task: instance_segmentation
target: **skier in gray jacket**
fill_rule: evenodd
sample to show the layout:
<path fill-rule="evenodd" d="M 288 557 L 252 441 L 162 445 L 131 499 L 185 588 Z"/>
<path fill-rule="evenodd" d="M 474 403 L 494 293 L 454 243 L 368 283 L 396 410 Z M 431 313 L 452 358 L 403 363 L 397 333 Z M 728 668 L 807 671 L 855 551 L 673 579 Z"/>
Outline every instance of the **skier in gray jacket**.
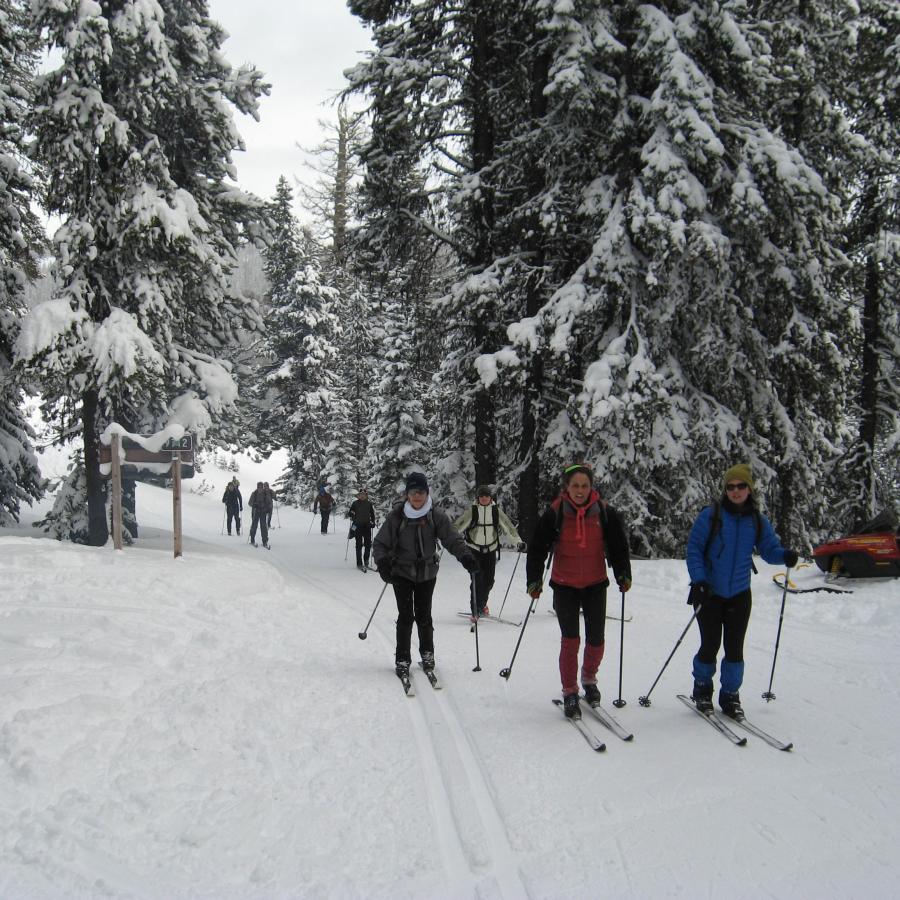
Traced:
<path fill-rule="evenodd" d="M 478 571 L 478 562 L 461 534 L 453 528 L 447 515 L 433 505 L 425 475 L 414 471 L 406 478 L 406 501 L 395 506 L 386 518 L 373 542 L 373 558 L 382 580 L 393 585 L 397 606 L 395 669 L 399 677 L 408 677 L 411 660 L 411 638 L 413 622 L 417 625 L 420 654 L 424 670 L 431 671 L 434 667 L 432 598 L 439 566 L 438 542 L 462 563 L 473 576 Z"/>

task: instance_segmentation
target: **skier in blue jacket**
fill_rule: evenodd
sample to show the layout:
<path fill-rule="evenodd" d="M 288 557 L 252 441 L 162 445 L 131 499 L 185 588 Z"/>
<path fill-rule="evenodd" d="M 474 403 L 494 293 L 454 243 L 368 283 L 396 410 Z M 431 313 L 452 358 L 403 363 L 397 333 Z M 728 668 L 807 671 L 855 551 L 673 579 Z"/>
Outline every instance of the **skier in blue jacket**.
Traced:
<path fill-rule="evenodd" d="M 752 472 L 749 465 L 739 463 L 725 472 L 723 496 L 717 504 L 705 507 L 696 518 L 688 539 L 686 559 L 691 581 L 690 603 L 696 608 L 701 644 L 693 660 L 693 701 L 702 712 L 712 714 L 713 678 L 715 674 L 718 652 L 724 641 L 724 656 L 721 662 L 719 704 L 725 714 L 735 718 L 743 717 L 739 694 L 744 672 L 743 646 L 751 610 L 750 581 L 754 546 L 766 562 L 794 567 L 798 559 L 797 553 L 783 547 L 769 520 L 759 512 L 754 501 Z"/>

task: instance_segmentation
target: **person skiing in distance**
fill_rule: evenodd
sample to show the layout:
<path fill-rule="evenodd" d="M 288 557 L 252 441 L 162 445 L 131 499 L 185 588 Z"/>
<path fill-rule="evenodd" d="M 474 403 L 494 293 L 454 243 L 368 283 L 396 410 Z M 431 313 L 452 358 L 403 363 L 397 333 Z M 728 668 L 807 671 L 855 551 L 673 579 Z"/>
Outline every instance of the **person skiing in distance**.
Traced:
<path fill-rule="evenodd" d="M 701 510 L 692 526 L 687 543 L 686 560 L 691 582 L 691 588 L 688 603 L 696 608 L 701 647 L 693 658 L 692 671 L 694 683 L 692 697 L 699 711 L 712 715 L 713 680 L 719 648 L 724 643 L 724 655 L 721 663 L 719 703 L 723 712 L 733 718 L 743 718 L 739 695 L 744 673 L 743 646 L 751 611 L 750 581 L 754 546 L 766 562 L 794 567 L 798 560 L 798 553 L 783 547 L 770 522 L 757 508 L 753 494 L 754 484 L 750 465 L 738 463 L 727 470 L 723 479 L 723 494 L 718 502 Z"/>
<path fill-rule="evenodd" d="M 371 553 L 373 528 L 376 522 L 374 507 L 370 501 L 366 490 L 362 489 L 358 492 L 357 499 L 351 504 L 348 515 L 351 520 L 355 539 L 356 559 L 357 568 L 363 571 L 367 571 Z"/>
<path fill-rule="evenodd" d="M 426 477 L 422 472 L 412 472 L 406 479 L 406 499 L 395 506 L 386 517 L 373 542 L 373 558 L 383 582 L 393 585 L 398 611 L 396 627 L 395 670 L 399 677 L 408 678 L 411 661 L 411 638 L 413 623 L 417 626 L 419 649 L 424 670 L 433 671 L 435 665 L 433 636 L 432 599 L 439 567 L 438 541 L 473 575 L 477 572 L 477 560 L 461 535 L 453 528 L 447 515 L 433 504 Z"/>
<path fill-rule="evenodd" d="M 243 508 L 243 503 L 237 478 L 233 478 L 226 486 L 222 501 L 226 505 L 227 527 L 227 532 L 229 536 L 232 534 L 232 522 L 234 522 L 237 535 L 241 534 L 241 512 Z"/>
<path fill-rule="evenodd" d="M 516 528 L 495 502 L 489 485 L 480 485 L 476 491 L 476 503 L 453 523 L 453 527 L 464 534 L 466 542 L 476 555 L 479 568 L 475 580 L 475 603 L 471 609 L 473 623 L 476 616 L 489 615 L 488 600 L 494 584 L 496 564 L 499 557 L 501 532 L 516 541 L 519 550 L 526 549 Z"/>
<path fill-rule="evenodd" d="M 527 591 L 534 600 L 542 594 L 544 567 L 548 554 L 554 553 L 549 583 L 553 590 L 553 602 L 561 633 L 559 667 L 565 716 L 577 719 L 581 717 L 578 689 L 578 661 L 580 645 L 579 613 L 583 612 L 585 623 L 585 644 L 581 670 L 581 680 L 586 701 L 592 704 L 600 703 L 601 695 L 597 685 L 597 673 L 605 650 L 605 628 L 608 579 L 605 559 L 610 561 L 620 590 L 627 593 L 632 582 L 628 541 L 620 515 L 595 490 L 593 470 L 583 462 L 564 468 L 562 491 L 540 518 L 528 547 L 526 562 Z"/>
<path fill-rule="evenodd" d="M 263 546 L 268 548 L 267 504 L 268 498 L 264 483 L 260 481 L 248 500 L 248 504 L 251 510 L 250 543 L 255 547 L 257 546 L 256 539 L 257 526 L 260 530 Z"/>
<path fill-rule="evenodd" d="M 327 485 L 323 485 L 319 489 L 313 504 L 313 513 L 320 512 L 321 518 L 321 534 L 327 534 L 330 515 L 335 502 L 334 498 L 327 490 Z"/>

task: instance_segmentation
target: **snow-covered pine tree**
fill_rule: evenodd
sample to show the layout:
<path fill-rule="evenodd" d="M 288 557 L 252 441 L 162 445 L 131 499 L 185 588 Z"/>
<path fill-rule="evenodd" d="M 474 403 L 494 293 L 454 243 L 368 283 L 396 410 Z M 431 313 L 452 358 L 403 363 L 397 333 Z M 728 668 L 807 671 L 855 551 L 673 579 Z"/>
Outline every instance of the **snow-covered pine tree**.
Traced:
<path fill-rule="evenodd" d="M 231 68 L 221 52 L 225 32 L 209 18 L 207 2 L 103 0 L 88 4 L 72 0 L 34 0 L 32 18 L 58 65 L 38 79 L 33 120 L 36 159 L 49 169 L 44 208 L 63 222 L 55 237 L 63 284 L 59 296 L 33 309 L 16 347 L 24 367 L 37 376 L 60 421 L 81 420 L 88 503 L 89 543 L 102 545 L 107 535 L 103 486 L 99 473 L 97 433 L 113 418 L 134 430 L 155 430 L 161 423 L 175 421 L 201 433 L 235 399 L 235 385 L 222 356 L 241 331 L 261 325 L 254 305 L 235 295 L 229 282 L 239 238 L 254 235 L 261 202 L 234 188 L 231 152 L 242 147 L 231 109 L 256 116 L 258 97 L 268 89 L 253 67 Z"/>
<path fill-rule="evenodd" d="M 427 428 L 424 412 L 424 387 L 415 366 L 410 344 L 415 334 L 414 307 L 408 298 L 398 299 L 398 290 L 388 287 L 382 313 L 380 381 L 377 387 L 378 409 L 371 428 L 366 466 L 370 474 L 370 490 L 386 507 L 397 501 L 403 491 L 406 475 L 415 470 L 431 474 L 429 447 L 425 438 Z"/>
<path fill-rule="evenodd" d="M 843 309 L 830 292 L 832 274 L 840 256 L 835 244 L 840 205 L 819 173 L 780 134 L 771 117 L 780 97 L 778 74 L 772 70 L 768 28 L 742 3 L 624 4 L 556 4 L 547 27 L 558 35 L 551 63 L 548 118 L 565 122 L 574 93 L 582 126 L 573 137 L 593 139 L 592 171 L 578 188 L 579 214 L 589 220 L 593 245 L 582 263 L 539 312 L 510 331 L 523 356 L 543 350 L 564 365 L 575 362 L 583 372 L 581 389 L 569 411 L 605 478 L 610 499 L 627 514 L 636 548 L 653 552 L 679 552 L 693 514 L 718 491 L 720 471 L 736 458 L 752 461 L 763 488 L 777 474 L 780 488 L 770 494 L 784 539 L 802 542 L 821 519 L 825 499 L 818 476 L 839 428 L 845 378 Z"/>
<path fill-rule="evenodd" d="M 272 410 L 284 412 L 271 412 L 267 428 L 280 445 L 290 449 L 287 469 L 278 482 L 280 496 L 302 505 L 311 497 L 324 475 L 333 438 L 331 414 L 335 400 L 334 371 L 337 352 L 334 340 L 341 330 L 333 310 L 338 297 L 335 289 L 324 283 L 319 265 L 315 258 L 309 258 L 294 275 L 283 295 L 272 299 L 273 305 L 267 318 L 267 355 L 272 362 L 272 368 L 265 377 L 272 393 Z"/>
<path fill-rule="evenodd" d="M 453 385 L 461 416 L 457 429 L 471 427 L 471 456 L 447 455 L 466 465 L 470 458 L 475 470 L 466 473 L 463 482 L 495 482 L 497 473 L 497 422 L 495 389 L 480 380 L 472 364 L 477 354 L 494 351 L 502 344 L 504 324 L 519 317 L 508 305 L 509 297 L 489 287 L 497 283 L 497 230 L 504 203 L 494 175 L 505 127 L 520 114 L 523 98 L 527 106 L 528 81 L 521 88 L 519 60 L 527 47 L 518 24 L 532 3 L 429 0 L 419 4 L 353 0 L 351 10 L 372 26 L 376 52 L 351 73 L 351 89 L 365 91 L 371 99 L 371 134 L 361 153 L 366 166 L 363 213 L 389 221 L 392 229 L 414 236 L 430 235 L 456 256 L 456 289 L 447 292 L 447 302 L 442 310 L 447 330 L 442 340 L 453 344 L 440 373 L 444 383 Z M 424 178 L 409 178 L 409 173 L 420 168 Z"/>
<path fill-rule="evenodd" d="M 30 99 L 36 58 L 33 37 L 25 27 L 25 4 L 14 0 L 0 0 L 0 159 L 0 526 L 17 520 L 21 503 L 38 499 L 42 494 L 42 480 L 32 446 L 33 435 L 21 411 L 22 392 L 14 377 L 12 369 L 12 351 L 24 305 L 22 295 L 27 279 L 38 274 L 33 255 L 39 243 L 38 226 L 29 208 L 36 195 L 35 184 L 23 168 L 25 139 L 23 124 Z"/>
<path fill-rule="evenodd" d="M 887 0 L 862 0 L 852 9 L 844 9 L 845 20 L 832 30 L 828 59 L 834 87 L 847 110 L 855 151 L 843 160 L 848 202 L 847 251 L 853 263 L 849 289 L 851 301 L 860 312 L 861 328 L 854 385 L 856 431 L 844 456 L 838 460 L 830 477 L 840 489 L 835 508 L 835 524 L 848 533 L 885 507 L 900 508 L 897 459 L 900 440 L 900 305 L 896 299 L 900 291 L 900 44 L 900 6 Z"/>

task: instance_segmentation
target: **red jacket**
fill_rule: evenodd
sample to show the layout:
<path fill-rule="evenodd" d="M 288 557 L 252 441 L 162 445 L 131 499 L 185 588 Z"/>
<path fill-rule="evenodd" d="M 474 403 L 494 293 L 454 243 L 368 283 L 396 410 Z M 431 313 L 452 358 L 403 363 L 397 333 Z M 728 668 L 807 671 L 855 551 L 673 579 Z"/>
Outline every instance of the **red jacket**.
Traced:
<path fill-rule="evenodd" d="M 592 491 L 587 503 L 579 511 L 565 493 L 555 499 L 539 520 L 528 546 L 526 565 L 527 584 L 544 581 L 544 563 L 549 553 L 553 552 L 550 585 L 568 586 L 580 588 L 609 582 L 604 556 L 609 559 L 617 577 L 631 580 L 630 561 L 627 538 L 620 516 L 612 506 L 607 505 L 596 491 Z"/>
<path fill-rule="evenodd" d="M 558 516 L 561 506 L 562 514 L 559 537 L 555 549 L 550 580 L 551 584 L 580 588 L 607 582 L 604 536 L 601 524 L 601 501 L 598 493 L 593 490 L 587 503 L 584 507 L 575 507 L 567 497 L 561 496 L 552 502 L 551 507 Z"/>

